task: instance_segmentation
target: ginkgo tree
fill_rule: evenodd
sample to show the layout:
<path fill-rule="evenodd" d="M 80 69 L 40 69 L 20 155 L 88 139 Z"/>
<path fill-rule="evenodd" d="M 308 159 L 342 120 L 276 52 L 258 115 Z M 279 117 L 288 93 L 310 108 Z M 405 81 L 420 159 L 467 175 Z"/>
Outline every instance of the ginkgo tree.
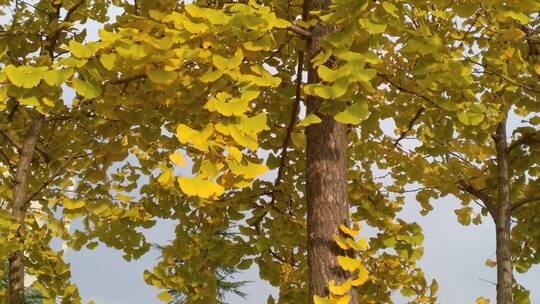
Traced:
<path fill-rule="evenodd" d="M 154 224 L 137 203 L 129 204 L 130 198 L 125 195 L 137 182 L 132 177 L 130 184 L 118 182 L 115 176 L 111 175 L 112 165 L 126 159 L 128 152 L 123 140 L 131 125 L 122 120 L 114 120 L 104 115 L 109 110 L 94 99 L 101 94 L 101 88 L 88 77 L 98 72 L 95 68 L 83 69 L 94 45 L 81 48 L 87 32 L 80 27 L 89 20 L 106 22 L 109 5 L 107 1 L 82 1 L 0 1 L 0 11 L 8 16 L 0 28 L 1 51 L 0 88 L 0 135 L 2 142 L 0 149 L 0 180 L 1 224 L 0 259 L 8 262 L 8 288 L 0 293 L 0 301 L 12 304 L 25 304 L 24 283 L 25 274 L 34 277 L 33 287 L 45 298 L 45 303 L 56 303 L 58 298 L 64 303 L 80 303 L 77 287 L 71 283 L 69 265 L 63 260 L 64 250 L 54 250 L 51 246 L 54 239 L 61 238 L 69 247 L 78 249 L 82 246 L 96 247 L 96 238 L 109 246 L 126 249 L 126 259 L 138 257 L 150 248 L 142 235 L 135 231 L 136 227 Z M 69 224 L 84 216 L 81 227 L 70 232 Z M 78 94 L 75 99 L 69 98 L 70 86 Z"/>
<path fill-rule="evenodd" d="M 536 37 L 538 1 L 482 1 L 462 3 L 456 1 L 439 3 L 430 8 L 429 17 L 435 25 L 430 29 L 419 23 L 419 29 L 424 29 L 424 35 L 406 43 L 400 51 L 407 59 L 409 73 L 392 80 L 390 97 L 394 102 L 409 98 L 403 105 L 416 113 L 412 119 L 394 119 L 401 129 L 401 136 L 394 143 L 402 152 L 387 154 L 386 159 L 394 159 L 392 175 L 397 182 L 390 191 L 404 191 L 403 186 L 416 182 L 423 185 L 416 197 L 427 214 L 432 208 L 429 200 L 451 194 L 462 202 L 463 208 L 456 210 L 458 221 L 465 225 L 480 224 L 483 216 L 490 216 L 496 225 L 496 261 L 487 260 L 487 266 L 497 266 L 497 303 L 529 303 L 528 291 L 514 281 L 513 271 L 525 272 L 536 263 L 538 245 L 533 227 L 538 210 L 537 203 L 540 199 L 533 189 L 537 188 L 537 136 L 538 90 L 536 84 L 538 73 Z M 417 139 L 412 145 L 402 144 L 408 135 Z M 478 204 L 482 210 L 476 215 L 472 203 Z M 486 299 L 479 299 L 479 303 L 485 303 Z"/>
<path fill-rule="evenodd" d="M 162 250 L 163 256 L 156 268 L 144 274 L 148 283 L 167 290 L 178 290 L 195 302 L 215 301 L 216 289 L 215 270 L 221 266 L 247 268 L 254 262 L 258 264 L 261 278 L 280 288 L 279 302 L 340 301 L 357 301 L 388 302 L 394 289 L 423 302 L 435 302 L 436 282 L 429 286 L 415 263 L 422 255 L 420 226 L 395 219 L 403 203 L 384 196 L 368 170 L 358 171 L 358 163 L 363 162 L 368 169 L 374 160 L 360 150 L 347 155 L 346 146 L 355 144 L 356 131 L 344 124 L 357 125 L 368 117 L 367 95 L 376 93 L 370 81 L 378 74 L 364 65 L 380 63 L 379 54 L 348 51 L 372 34 L 372 26 L 382 38 L 380 27 L 368 20 L 368 1 L 354 6 L 359 17 L 367 14 L 361 23 L 355 22 L 344 32 L 338 32 L 330 39 L 334 44 L 323 44 L 326 33 L 316 25 L 325 21 L 317 17 L 318 4 L 289 5 L 276 3 L 244 3 L 196 2 L 190 6 L 172 1 L 137 1 L 137 3 L 118 3 L 126 11 L 100 33 L 100 49 L 88 64 L 98 64 L 111 72 L 103 75 L 103 99 L 119 102 L 118 108 L 141 110 L 157 114 L 143 126 L 162 136 L 155 143 L 153 158 L 143 151 L 136 153 L 141 166 L 152 169 L 152 177 L 141 189 L 141 202 L 154 216 L 179 220 L 176 240 Z M 315 130 L 308 146 L 328 149 L 326 153 L 339 152 L 340 157 L 306 175 L 306 143 L 305 128 L 340 129 L 340 149 L 335 151 L 324 132 Z M 366 248 L 352 239 L 342 241 L 338 235 L 347 236 L 350 212 L 381 231 Z M 331 223 L 321 222 L 328 214 L 313 215 L 313 200 L 318 200 L 319 207 L 332 207 L 339 216 Z M 306 98 L 313 99 L 320 109 L 309 107 L 306 119 L 300 121 L 300 103 Z M 380 17 L 397 16 L 393 5 L 374 6 Z M 238 236 L 233 239 L 224 239 L 217 232 L 237 224 Z M 255 180 L 269 169 L 275 170 L 277 177 L 273 182 Z M 323 65 L 335 55 L 345 64 L 338 73 L 336 65 Z M 339 24 L 348 1 L 335 8 L 341 13 L 333 22 Z M 306 192 L 306 182 L 313 191 L 324 190 L 329 196 Z M 307 164 L 320 164 L 316 155 L 312 153 Z M 308 71 L 311 86 L 304 86 L 304 71 Z M 368 30 L 359 34 L 355 43 L 357 26 L 365 26 Z M 191 164 L 191 175 L 180 169 L 187 164 Z M 322 35 L 315 44 L 312 35 L 320 31 Z M 322 260 L 312 249 L 319 244 Z M 344 269 L 337 273 L 327 270 L 336 266 Z M 306 211 L 312 227 L 308 229 L 305 221 Z M 340 196 L 332 197 L 333 189 L 340 189 Z M 169 294 L 166 290 L 160 297 L 169 301 Z M 355 207 L 351 208 L 347 202 L 349 195 Z M 363 257 L 363 264 L 358 263 L 359 251 Z M 355 183 L 349 184 L 349 171 Z M 308 234 L 316 227 L 320 232 Z M 361 280 L 353 279 L 357 271 Z M 340 44 L 341 39 L 352 43 Z"/>

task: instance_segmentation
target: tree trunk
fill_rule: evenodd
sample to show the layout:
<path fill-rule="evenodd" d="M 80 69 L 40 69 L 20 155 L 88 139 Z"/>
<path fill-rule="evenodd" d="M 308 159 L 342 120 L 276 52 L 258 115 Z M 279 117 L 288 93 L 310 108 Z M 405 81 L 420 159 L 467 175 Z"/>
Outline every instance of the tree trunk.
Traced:
<path fill-rule="evenodd" d="M 502 122 L 498 125 L 496 134 L 494 137 L 496 145 L 497 154 L 498 176 L 498 204 L 495 216 L 496 230 L 496 245 L 497 267 L 497 304 L 513 304 L 512 292 L 513 278 L 510 245 L 511 247 L 511 225 L 510 221 L 511 215 L 510 187 L 509 172 L 508 151 L 506 129 L 506 122 Z"/>
<path fill-rule="evenodd" d="M 321 123 L 308 126 L 306 131 L 307 139 L 307 174 L 306 178 L 307 196 L 307 208 L 308 257 L 310 292 L 310 303 L 313 303 L 313 296 L 328 297 L 328 283 L 333 280 L 340 283 L 346 280 L 350 275 L 341 269 L 337 262 L 337 255 L 346 255 L 335 243 L 334 236 L 339 234 L 339 226 L 349 222 L 349 210 L 347 186 L 347 164 L 346 159 L 347 141 L 346 126 L 337 122 L 331 117 L 320 115 Z M 335 29 L 324 25 L 317 25 L 312 31 L 312 37 L 308 42 L 309 65 L 308 70 L 308 83 L 315 83 L 319 81 L 317 73 L 311 66 L 311 58 L 318 54 L 321 49 L 320 45 L 325 36 Z M 309 11 L 328 9 L 330 1 L 326 0 L 307 0 Z M 307 96 L 307 113 L 316 113 L 322 101 L 319 97 Z M 356 294 L 351 292 L 351 304 L 357 304 Z"/>
<path fill-rule="evenodd" d="M 40 132 L 44 122 L 44 117 L 39 114 L 34 120 L 33 124 L 26 137 L 19 152 L 19 158 L 16 170 L 13 192 L 12 219 L 14 223 L 20 224 L 16 234 L 21 245 L 24 243 L 24 220 L 26 213 L 26 203 L 28 179 L 28 174 Z M 17 250 L 8 257 L 9 265 L 9 281 L 8 292 L 9 304 L 25 304 L 24 287 L 24 254 L 22 250 Z"/>

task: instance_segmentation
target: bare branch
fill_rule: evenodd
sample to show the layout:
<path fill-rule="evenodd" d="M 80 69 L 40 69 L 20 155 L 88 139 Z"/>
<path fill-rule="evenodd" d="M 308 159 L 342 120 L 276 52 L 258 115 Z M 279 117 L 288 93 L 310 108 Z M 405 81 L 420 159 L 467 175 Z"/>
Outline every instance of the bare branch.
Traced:
<path fill-rule="evenodd" d="M 494 282 L 484 279 L 480 278 L 479 280 L 493 285 L 496 286 L 498 285 Z"/>

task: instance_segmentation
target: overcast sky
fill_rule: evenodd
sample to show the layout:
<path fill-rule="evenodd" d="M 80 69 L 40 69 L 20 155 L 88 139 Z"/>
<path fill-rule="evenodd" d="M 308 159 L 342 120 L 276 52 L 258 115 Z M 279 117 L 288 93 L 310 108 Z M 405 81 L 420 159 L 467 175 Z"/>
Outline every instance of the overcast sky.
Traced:
<path fill-rule="evenodd" d="M 495 259 L 494 225 L 486 218 L 484 225 L 464 227 L 457 223 L 454 212 L 460 205 L 457 200 L 443 199 L 434 202 L 435 210 L 425 217 L 419 216 L 419 208 L 412 197 L 402 215 L 408 220 L 416 221 L 423 227 L 425 236 L 425 255 L 420 263 L 428 279 L 435 278 L 439 283 L 439 303 L 448 304 L 458 304 L 475 303 L 475 298 L 482 296 L 495 300 L 495 286 L 482 280 L 496 282 L 496 271 L 483 265 L 487 258 Z M 92 251 L 69 252 L 67 256 L 72 266 L 73 281 L 77 283 L 85 300 L 95 300 L 97 304 L 142 304 L 159 303 L 155 296 L 159 292 L 143 283 L 142 272 L 146 269 L 151 269 L 157 260 L 157 252 L 148 254 L 138 261 L 128 263 L 123 260 L 121 252 L 101 246 Z M 238 276 L 238 280 L 250 280 L 255 282 L 243 288 L 250 296 L 245 300 L 230 296 L 227 301 L 232 304 L 266 304 L 267 295 L 276 291 L 264 283 L 259 281 L 256 268 L 250 270 Z M 534 267 L 528 274 L 515 276 L 520 283 L 531 290 L 531 303 L 540 303 L 540 292 L 537 288 L 540 282 L 540 268 Z M 174 223 L 161 223 L 146 234 L 152 242 L 164 243 L 173 238 Z M 397 299 L 396 304 L 404 303 Z"/>

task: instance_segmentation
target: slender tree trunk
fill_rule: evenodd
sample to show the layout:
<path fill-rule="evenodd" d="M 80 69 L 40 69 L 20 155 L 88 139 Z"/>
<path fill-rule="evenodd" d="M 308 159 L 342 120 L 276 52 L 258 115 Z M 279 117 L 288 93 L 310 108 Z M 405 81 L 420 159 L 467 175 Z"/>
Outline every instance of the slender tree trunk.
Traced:
<path fill-rule="evenodd" d="M 511 215 L 510 187 L 509 172 L 508 150 L 506 128 L 506 121 L 499 123 L 497 128 L 497 132 L 494 137 L 496 145 L 497 154 L 498 176 L 498 204 L 495 216 L 496 230 L 496 245 L 497 267 L 497 304 L 513 304 L 512 292 L 513 278 L 510 245 L 511 247 L 511 225 L 510 221 Z"/>
<path fill-rule="evenodd" d="M 346 126 L 337 122 L 332 117 L 320 116 L 322 123 L 307 126 L 307 191 L 308 257 L 310 292 L 310 303 L 313 303 L 313 296 L 328 297 L 328 283 L 333 280 L 339 283 L 345 281 L 350 275 L 341 269 L 337 262 L 337 255 L 346 255 L 335 243 L 334 236 L 339 234 L 339 226 L 349 222 L 349 210 L 347 186 L 347 141 Z M 321 42 L 327 34 L 335 29 L 324 25 L 318 25 L 312 31 L 312 37 L 308 42 L 308 54 L 310 59 L 319 53 Z M 330 0 L 306 0 L 309 11 L 329 9 Z M 310 95 L 307 99 L 307 113 L 316 113 L 323 100 Z M 308 71 L 308 83 L 315 83 L 319 81 L 317 73 L 310 65 Z M 351 304 L 357 304 L 356 295 L 353 291 Z"/>
<path fill-rule="evenodd" d="M 36 145 L 38 141 L 40 132 L 44 122 L 44 117 L 38 113 L 24 141 L 23 140 L 15 175 L 15 182 L 13 192 L 12 218 L 14 223 L 21 224 L 17 231 L 17 236 L 21 245 L 24 243 L 24 220 L 26 213 L 26 203 L 28 179 L 28 175 L 31 163 L 33 159 Z M 9 300 L 9 304 L 25 304 L 24 287 L 24 254 L 22 250 L 17 250 L 8 257 L 9 265 L 9 284 L 8 288 Z"/>

